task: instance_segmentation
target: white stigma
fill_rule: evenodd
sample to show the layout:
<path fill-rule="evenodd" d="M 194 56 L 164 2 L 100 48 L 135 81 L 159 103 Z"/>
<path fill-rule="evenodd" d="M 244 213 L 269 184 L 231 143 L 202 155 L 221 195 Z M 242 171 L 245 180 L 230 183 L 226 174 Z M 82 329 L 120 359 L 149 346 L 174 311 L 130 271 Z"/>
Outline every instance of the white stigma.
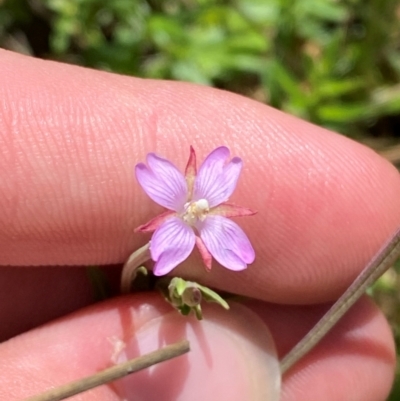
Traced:
<path fill-rule="evenodd" d="M 184 221 L 190 225 L 194 225 L 197 221 L 197 220 L 204 221 L 209 211 L 209 202 L 205 199 L 200 199 L 197 201 L 185 203 L 185 211 L 182 217 Z"/>

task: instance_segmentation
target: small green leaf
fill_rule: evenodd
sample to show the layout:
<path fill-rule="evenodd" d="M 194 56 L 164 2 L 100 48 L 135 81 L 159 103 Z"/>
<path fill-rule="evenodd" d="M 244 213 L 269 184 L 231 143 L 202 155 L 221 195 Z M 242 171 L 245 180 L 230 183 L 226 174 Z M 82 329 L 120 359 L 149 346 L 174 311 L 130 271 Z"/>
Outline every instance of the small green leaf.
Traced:
<path fill-rule="evenodd" d="M 363 103 L 359 104 L 353 103 L 349 104 L 343 103 L 330 104 L 322 105 L 317 109 L 317 114 L 320 119 L 331 122 L 348 122 L 346 123 L 357 121 L 371 116 L 370 109 L 367 104 Z"/>
<path fill-rule="evenodd" d="M 205 300 L 209 302 L 213 302 L 217 303 L 223 307 L 224 309 L 229 310 L 229 304 L 219 295 L 214 291 L 206 287 L 199 284 L 197 284 L 198 288 L 200 289 Z"/>

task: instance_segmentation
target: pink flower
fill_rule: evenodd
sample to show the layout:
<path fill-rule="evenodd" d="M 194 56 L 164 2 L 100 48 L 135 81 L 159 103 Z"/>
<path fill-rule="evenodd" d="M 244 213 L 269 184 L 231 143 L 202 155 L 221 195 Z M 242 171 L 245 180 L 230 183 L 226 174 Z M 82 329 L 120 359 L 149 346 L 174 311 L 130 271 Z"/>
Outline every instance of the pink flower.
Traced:
<path fill-rule="evenodd" d="M 226 162 L 230 155 L 229 149 L 223 146 L 217 148 L 209 154 L 196 172 L 196 154 L 191 146 L 189 159 L 184 176 L 171 162 L 152 153 L 147 154 L 147 164 L 141 163 L 136 165 L 135 172 L 139 183 L 150 198 L 168 210 L 137 229 L 137 231 L 155 231 L 150 242 L 151 258 L 155 261 L 154 274 L 160 276 L 168 273 L 189 256 L 196 244 L 208 270 L 211 269 L 212 256 L 223 266 L 231 270 L 238 271 L 245 269 L 255 258 L 255 252 L 246 235 L 241 228 L 227 217 L 253 215 L 253 211 L 226 202 L 235 189 L 242 167 L 242 159 L 235 157 L 227 163 Z"/>

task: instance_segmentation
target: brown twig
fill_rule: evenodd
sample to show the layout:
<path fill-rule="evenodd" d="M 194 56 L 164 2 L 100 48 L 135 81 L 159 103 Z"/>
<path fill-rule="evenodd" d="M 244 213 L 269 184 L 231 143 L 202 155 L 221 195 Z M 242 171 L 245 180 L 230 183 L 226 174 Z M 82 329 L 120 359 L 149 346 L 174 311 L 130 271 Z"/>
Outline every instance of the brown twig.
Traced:
<path fill-rule="evenodd" d="M 93 375 L 47 391 L 39 395 L 25 399 L 24 401 L 59 401 L 80 393 L 123 377 L 156 364 L 176 357 L 188 352 L 190 348 L 188 340 L 184 340 L 165 347 L 161 349 L 117 365 L 102 371 Z"/>
<path fill-rule="evenodd" d="M 283 357 L 280 364 L 281 368 L 281 373 L 284 374 L 317 344 L 334 326 L 365 292 L 369 286 L 375 282 L 400 256 L 400 227 L 366 266 L 359 275 L 343 294 L 331 307 L 319 321 L 287 355 Z"/>

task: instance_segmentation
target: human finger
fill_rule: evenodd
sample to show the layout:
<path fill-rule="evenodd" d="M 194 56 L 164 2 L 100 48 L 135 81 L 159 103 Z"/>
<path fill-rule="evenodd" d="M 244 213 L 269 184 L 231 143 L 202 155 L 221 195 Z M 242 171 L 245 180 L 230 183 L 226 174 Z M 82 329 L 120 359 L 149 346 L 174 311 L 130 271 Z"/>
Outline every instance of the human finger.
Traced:
<path fill-rule="evenodd" d="M 334 299 L 345 288 L 400 222 L 400 211 L 397 200 L 400 193 L 400 180 L 394 168 L 370 150 L 348 139 L 284 114 L 266 106 L 233 94 L 183 83 L 140 80 L 26 57 L 2 51 L 0 62 L 0 85 L 3 94 L 0 118 L 0 137 L 1 207 L 5 212 L 0 217 L 0 263 L 6 265 L 83 265 L 121 263 L 148 238 L 133 233 L 133 229 L 161 210 L 146 196 L 133 177 L 134 164 L 145 159 L 146 152 L 155 151 L 184 167 L 189 145 L 195 145 L 200 159 L 217 145 L 224 144 L 244 160 L 244 169 L 232 201 L 257 210 L 259 215 L 239 220 L 256 249 L 256 262 L 245 271 L 234 273 L 215 265 L 210 274 L 204 272 L 197 254 L 175 272 L 223 289 L 275 302 L 309 303 Z"/>
<path fill-rule="evenodd" d="M 391 329 L 379 308 L 368 298 L 364 297 L 350 310 L 334 328 L 313 350 L 304 357 L 285 374 L 282 389 L 281 401 L 303 400 L 323 400 L 338 401 L 350 399 L 354 400 L 371 401 L 386 400 L 392 387 L 396 362 L 395 346 Z M 301 340 L 327 310 L 330 305 L 300 306 L 276 305 L 251 300 L 244 303 L 259 315 L 268 326 L 276 342 L 278 354 L 280 359 Z"/>
<path fill-rule="evenodd" d="M 114 299 L 86 309 L 10 340 L 0 345 L 0 366 L 4 373 L 0 378 L 0 397 L 12 401 L 18 401 L 46 390 L 95 373 L 106 368 L 186 338 L 190 341 L 190 353 L 105 386 L 99 387 L 79 396 L 82 401 L 97 400 L 108 401 L 125 400 L 129 401 L 138 400 L 218 400 L 226 397 L 231 401 L 247 399 L 256 400 L 277 400 L 279 392 L 279 369 L 274 350 L 265 327 L 260 318 L 242 306 L 234 306 L 229 312 L 215 306 L 207 309 L 207 318 L 202 322 L 178 314 L 158 296 L 140 295 Z"/>
<path fill-rule="evenodd" d="M 218 400 L 259 400 L 306 401 L 318 400 L 337 401 L 350 398 L 356 401 L 376 401 L 385 399 L 391 386 L 395 361 L 393 340 L 387 324 L 379 310 L 368 300 L 360 301 L 336 328 L 320 344 L 285 376 L 279 399 L 279 375 L 277 376 L 277 360 L 273 361 L 274 351 L 270 335 L 264 323 L 268 323 L 280 357 L 300 338 L 321 312 L 321 307 L 292 307 L 250 302 L 245 307 L 232 303 L 230 312 L 216 306 L 205 306 L 205 320 L 201 322 L 177 314 L 158 296 L 143 294 L 110 300 L 85 309 L 22 335 L 0 345 L 0 364 L 3 373 L 0 378 L 0 395 L 2 399 L 19 401 L 26 397 L 97 372 L 108 367 L 187 337 L 192 345 L 189 354 L 113 383 L 80 395 L 81 401 L 98 400 L 106 401 L 127 400 Z M 272 393 L 277 398 L 268 398 Z"/>

